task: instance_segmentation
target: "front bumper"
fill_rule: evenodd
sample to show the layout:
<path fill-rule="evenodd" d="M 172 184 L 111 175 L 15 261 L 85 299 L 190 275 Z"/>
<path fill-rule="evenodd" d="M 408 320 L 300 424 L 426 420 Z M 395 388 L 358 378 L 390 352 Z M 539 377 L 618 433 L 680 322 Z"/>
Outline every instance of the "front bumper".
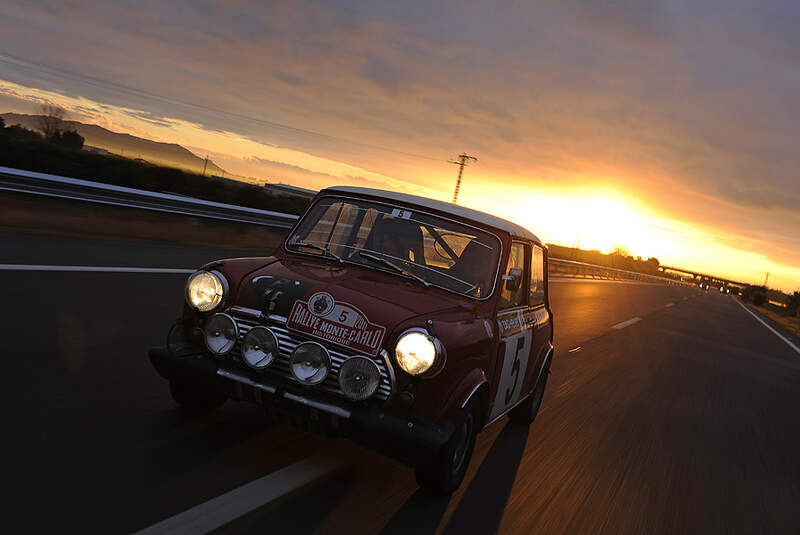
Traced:
<path fill-rule="evenodd" d="M 150 361 L 161 376 L 169 380 L 187 381 L 202 387 L 222 390 L 231 398 L 260 404 L 273 411 L 286 416 L 291 421 L 313 430 L 331 432 L 344 435 L 358 443 L 412 465 L 422 464 L 436 458 L 453 433 L 454 426 L 451 421 L 435 422 L 411 418 L 370 404 L 356 404 L 279 379 L 241 369 L 220 361 L 206 352 L 189 347 L 172 345 L 151 348 L 149 352 Z"/>

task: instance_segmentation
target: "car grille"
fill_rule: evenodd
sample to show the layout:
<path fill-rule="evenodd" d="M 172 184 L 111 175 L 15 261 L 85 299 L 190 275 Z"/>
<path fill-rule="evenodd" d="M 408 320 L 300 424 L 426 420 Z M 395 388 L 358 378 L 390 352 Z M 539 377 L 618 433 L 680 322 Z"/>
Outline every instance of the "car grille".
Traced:
<path fill-rule="evenodd" d="M 290 371 L 289 360 L 290 355 L 299 344 L 311 340 L 320 343 L 320 341 L 301 336 L 288 330 L 285 326 L 285 319 L 272 315 L 269 322 L 264 323 L 258 319 L 260 312 L 242 307 L 232 307 L 228 312 L 236 321 L 239 331 L 239 336 L 233 349 L 226 357 L 232 359 L 249 370 L 255 371 L 245 364 L 241 356 L 241 342 L 249 330 L 258 325 L 263 325 L 271 329 L 275 334 L 279 343 L 279 355 L 275 360 L 263 373 L 284 378 L 298 384 L 303 384 L 298 382 Z M 343 396 L 338 384 L 338 375 L 341 365 L 349 358 L 356 355 L 347 353 L 323 343 L 330 354 L 332 366 L 328 375 L 322 383 L 313 387 L 319 390 Z M 377 359 L 372 359 L 377 365 L 381 374 L 381 381 L 377 390 L 373 397 L 382 400 L 388 399 L 392 391 L 392 374 L 384 356 Z"/>

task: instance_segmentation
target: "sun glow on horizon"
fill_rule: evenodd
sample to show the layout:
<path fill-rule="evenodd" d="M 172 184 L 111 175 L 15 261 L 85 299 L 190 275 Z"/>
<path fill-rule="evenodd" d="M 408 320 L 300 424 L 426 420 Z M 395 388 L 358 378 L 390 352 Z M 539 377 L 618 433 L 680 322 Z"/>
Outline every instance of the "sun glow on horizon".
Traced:
<path fill-rule="evenodd" d="M 609 253 L 617 246 L 625 246 L 633 256 L 655 256 L 654 251 L 669 255 L 676 252 L 673 237 L 686 232 L 684 225 L 647 214 L 647 210 L 624 196 L 612 191 L 580 189 L 542 193 L 528 191 L 503 202 L 503 210 L 497 210 L 497 200 L 487 196 L 469 199 L 483 210 L 500 215 L 534 231 L 546 242 Z"/>
<path fill-rule="evenodd" d="M 527 192 L 501 200 L 489 194 L 465 199 L 471 206 L 515 222 L 531 230 L 547 243 L 608 253 L 618 246 L 626 248 L 632 256 L 655 257 L 663 265 L 672 265 L 748 283 L 759 283 L 757 277 L 769 270 L 771 282 L 787 291 L 792 291 L 791 281 L 800 281 L 800 269 L 775 263 L 759 252 L 739 250 L 724 244 L 711 230 L 665 217 L 620 193 L 608 190 L 567 190 L 544 193 Z"/>

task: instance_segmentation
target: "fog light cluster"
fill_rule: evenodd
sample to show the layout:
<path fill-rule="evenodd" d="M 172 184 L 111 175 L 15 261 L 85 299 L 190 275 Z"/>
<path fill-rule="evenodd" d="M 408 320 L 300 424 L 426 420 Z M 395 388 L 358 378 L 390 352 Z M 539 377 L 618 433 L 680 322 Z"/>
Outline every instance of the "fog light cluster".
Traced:
<path fill-rule="evenodd" d="M 358 401 L 366 399 L 370 397 L 377 391 L 381 378 L 379 369 L 375 362 L 365 357 L 352 357 L 345 361 L 342 365 L 339 371 L 338 378 L 340 388 L 345 395 L 352 400 Z"/>
<path fill-rule="evenodd" d="M 327 350 L 320 344 L 313 342 L 304 342 L 297 346 L 290 356 L 290 370 L 294 377 L 303 384 L 312 385 L 316 385 L 322 382 L 327 376 L 331 367 L 331 359 Z"/>
<path fill-rule="evenodd" d="M 223 355 L 229 352 L 233 348 L 238 337 L 238 327 L 233 318 L 226 314 L 222 313 L 217 313 L 208 319 L 203 329 L 204 339 L 207 348 L 213 353 L 217 355 Z"/>
<path fill-rule="evenodd" d="M 261 326 L 256 326 L 245 335 L 241 345 L 241 354 L 245 363 L 251 367 L 258 370 L 263 370 L 272 364 L 278 355 L 279 351 L 279 345 L 276 335 L 268 328 Z"/>

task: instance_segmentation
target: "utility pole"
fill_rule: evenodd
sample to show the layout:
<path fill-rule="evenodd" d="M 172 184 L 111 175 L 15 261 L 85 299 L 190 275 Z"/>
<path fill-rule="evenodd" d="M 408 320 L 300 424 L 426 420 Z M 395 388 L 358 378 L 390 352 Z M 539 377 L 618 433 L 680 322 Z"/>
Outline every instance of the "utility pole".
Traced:
<path fill-rule="evenodd" d="M 458 160 L 449 160 L 449 162 L 454 164 L 459 165 L 459 170 L 456 184 L 452 203 L 457 203 L 462 177 L 464 167 L 467 165 L 470 160 L 477 161 L 477 158 L 470 156 L 465 153 L 463 153 L 458 156 Z"/>
<path fill-rule="evenodd" d="M 202 175 L 205 176 L 206 172 L 206 170 L 208 162 L 208 154 L 205 158 L 203 170 Z"/>
<path fill-rule="evenodd" d="M 769 275 L 769 272 L 766 273 L 766 274 L 764 286 L 765 286 L 766 288 L 768 279 Z"/>

